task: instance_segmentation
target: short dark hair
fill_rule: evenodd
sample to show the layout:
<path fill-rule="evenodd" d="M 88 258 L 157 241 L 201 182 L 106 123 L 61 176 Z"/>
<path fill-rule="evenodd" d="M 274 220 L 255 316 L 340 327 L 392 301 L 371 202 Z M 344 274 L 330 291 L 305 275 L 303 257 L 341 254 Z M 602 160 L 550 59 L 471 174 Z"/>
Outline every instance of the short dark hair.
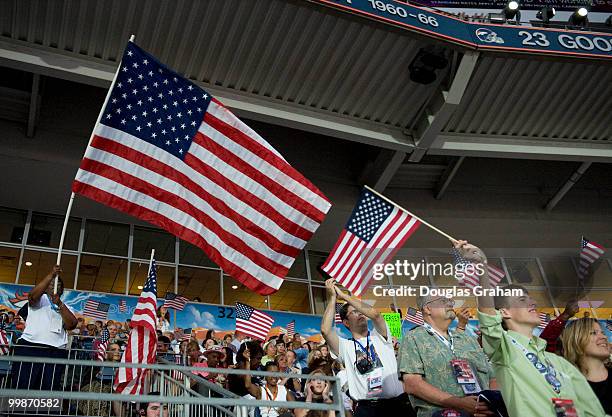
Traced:
<path fill-rule="evenodd" d="M 141 403 L 140 404 L 140 409 L 145 411 L 147 410 L 150 403 L 148 402 L 143 402 Z M 146 395 L 156 396 L 160 396 L 160 392 L 158 391 L 152 391 L 154 392 L 150 392 Z"/>
<path fill-rule="evenodd" d="M 349 303 L 344 303 L 341 307 L 339 311 L 339 314 L 342 321 L 343 321 L 348 318 L 348 313 Z"/>
<path fill-rule="evenodd" d="M 264 371 L 268 371 L 270 367 L 272 367 L 273 366 L 278 368 L 278 363 L 274 360 L 272 361 L 267 362 L 265 366 L 264 367 Z"/>
<path fill-rule="evenodd" d="M 511 296 L 499 295 L 501 296 L 494 296 L 494 307 L 498 310 L 504 308 L 508 308 L 510 305 L 510 300 L 515 297 Z M 520 285 L 516 284 L 510 284 L 500 288 L 503 290 L 509 290 L 518 289 L 522 290 L 524 295 L 529 294 L 526 288 Z"/>
<path fill-rule="evenodd" d="M 165 344 L 169 344 L 171 343 L 170 339 L 166 336 L 163 335 L 158 337 L 158 341 L 163 343 Z"/>

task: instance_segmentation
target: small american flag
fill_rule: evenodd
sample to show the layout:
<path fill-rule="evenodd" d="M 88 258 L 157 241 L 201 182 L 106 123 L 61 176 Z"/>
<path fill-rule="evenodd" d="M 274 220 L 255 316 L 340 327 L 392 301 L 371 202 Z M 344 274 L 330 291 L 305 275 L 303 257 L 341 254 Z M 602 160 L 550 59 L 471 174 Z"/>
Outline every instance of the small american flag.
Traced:
<path fill-rule="evenodd" d="M 237 302 L 236 305 L 236 330 L 241 332 L 255 339 L 261 340 L 265 340 L 275 320 L 271 316 L 260 311 L 248 305 Z"/>
<path fill-rule="evenodd" d="M 10 351 L 10 342 L 9 337 L 5 329 L 0 329 L 0 355 L 8 355 Z"/>
<path fill-rule="evenodd" d="M 612 320 L 607 320 L 606 322 L 606 326 L 608 331 L 612 332 Z"/>
<path fill-rule="evenodd" d="M 420 221 L 406 213 L 397 206 L 388 202 L 372 192 L 364 188 L 358 201 L 334 248 L 322 267 L 323 270 L 354 294 L 358 296 L 366 290 L 372 278 L 374 264 L 388 262 L 404 243 L 420 225 Z"/>
<path fill-rule="evenodd" d="M 465 277 L 460 282 L 460 284 L 468 288 L 473 288 L 480 285 L 480 278 L 475 267 L 473 268 L 467 268 L 467 266 L 473 264 L 464 258 L 457 249 L 453 248 L 452 250 L 453 262 L 457 265 L 462 264 Z M 492 288 L 497 287 L 505 275 L 504 271 L 488 263 L 486 266 L 489 276 L 489 282 Z"/>
<path fill-rule="evenodd" d="M 119 303 L 119 311 L 123 313 L 127 312 L 127 304 L 125 300 L 120 300 Z"/>
<path fill-rule="evenodd" d="M 597 261 L 605 252 L 604 248 L 600 245 L 593 242 L 583 237 L 582 236 L 581 242 L 580 261 L 579 259 L 578 276 L 580 281 L 584 281 L 588 277 L 589 270 L 593 263 Z"/>
<path fill-rule="evenodd" d="M 163 306 L 167 308 L 171 308 L 180 311 L 182 311 L 189 299 L 183 296 L 175 294 L 176 293 L 167 292 L 165 297 Z"/>
<path fill-rule="evenodd" d="M 405 320 L 416 325 L 423 325 L 424 323 L 422 312 L 417 310 L 417 309 L 410 307 L 409 307 L 404 318 L 404 320 Z"/>
<path fill-rule="evenodd" d="M 343 304 L 344 303 L 336 303 L 335 310 L 335 315 L 334 320 L 335 324 L 342 324 L 342 320 L 340 314 L 340 309 L 342 308 Z"/>
<path fill-rule="evenodd" d="M 551 320 L 550 315 L 551 314 L 545 313 L 539 313 L 540 323 L 538 326 L 540 329 L 544 329 L 550 321 Z"/>
<path fill-rule="evenodd" d="M 180 339 L 182 341 L 187 340 L 188 342 L 191 338 L 192 330 L 192 328 L 187 328 L 183 330 L 183 333 Z"/>
<path fill-rule="evenodd" d="M 156 324 L 157 286 L 156 261 L 152 260 L 146 282 L 139 299 L 131 320 L 131 329 L 126 348 L 122 355 L 121 362 L 126 363 L 152 364 L 156 362 L 156 347 L 157 343 Z M 116 393 L 136 395 L 144 392 L 144 381 L 148 371 L 142 368 L 132 368 L 122 367 L 116 373 L 113 388 Z"/>
<path fill-rule="evenodd" d="M 96 360 L 100 361 L 104 361 L 106 358 L 106 351 L 108 346 L 108 342 L 110 338 L 110 334 L 107 328 L 105 328 L 102 332 L 99 341 L 96 352 Z"/>
<path fill-rule="evenodd" d="M 90 299 L 85 303 L 83 314 L 88 317 L 97 319 L 98 320 L 107 320 L 109 311 L 110 304 L 101 302 L 94 300 Z"/>
<path fill-rule="evenodd" d="M 287 335 L 292 338 L 295 333 L 295 324 L 296 324 L 295 320 L 294 320 L 289 323 L 288 323 L 286 328 L 287 330 Z"/>
<path fill-rule="evenodd" d="M 260 294 L 267 295 L 278 290 L 296 258 L 322 222 L 331 205 L 325 196 L 309 181 L 286 161 L 271 145 L 204 90 L 167 67 L 132 42 L 128 42 L 116 79 L 77 174 L 71 188 L 75 192 L 156 225 L 200 248 L 226 273 Z"/>

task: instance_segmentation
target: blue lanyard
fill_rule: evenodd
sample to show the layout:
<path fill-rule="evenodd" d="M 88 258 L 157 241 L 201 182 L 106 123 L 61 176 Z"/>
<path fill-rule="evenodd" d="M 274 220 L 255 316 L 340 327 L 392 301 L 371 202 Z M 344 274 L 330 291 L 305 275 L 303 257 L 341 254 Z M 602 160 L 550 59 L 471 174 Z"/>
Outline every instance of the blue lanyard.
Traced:
<path fill-rule="evenodd" d="M 528 361 L 533 365 L 549 384 L 556 393 L 559 394 L 561 389 L 562 385 L 560 381 L 557 377 L 557 373 L 554 367 L 550 361 L 544 356 L 546 365 L 540 361 L 536 354 L 531 352 L 521 344 L 509 335 L 509 337 L 512 343 L 520 349 Z"/>
<path fill-rule="evenodd" d="M 366 347 L 365 347 L 358 341 L 354 338 L 352 338 L 355 348 L 355 353 L 357 350 L 357 345 L 359 345 L 360 349 L 365 353 L 367 358 L 373 360 L 371 361 L 376 361 L 377 356 L 374 352 L 370 350 L 370 332 L 368 331 L 366 338 Z"/>
<path fill-rule="evenodd" d="M 454 342 L 452 334 L 450 330 L 448 330 L 449 338 L 450 338 L 450 342 L 443 336 L 435 330 L 432 326 L 427 323 L 424 323 L 423 326 L 429 333 L 434 335 L 437 339 L 441 341 L 444 345 L 450 349 L 454 356 L 455 353 L 454 350 Z"/>

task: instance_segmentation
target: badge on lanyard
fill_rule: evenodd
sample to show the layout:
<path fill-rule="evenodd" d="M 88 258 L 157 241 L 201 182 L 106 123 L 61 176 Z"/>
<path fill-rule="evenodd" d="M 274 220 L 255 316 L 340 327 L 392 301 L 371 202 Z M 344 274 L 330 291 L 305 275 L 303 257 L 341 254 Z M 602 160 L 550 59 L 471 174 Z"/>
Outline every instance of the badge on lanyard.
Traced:
<path fill-rule="evenodd" d="M 63 325 L 63 321 L 61 315 L 56 311 L 57 307 L 51 302 L 50 310 L 48 314 L 49 320 L 50 331 L 54 333 L 61 333 Z"/>
<path fill-rule="evenodd" d="M 383 381 L 382 368 L 374 368 L 371 372 L 367 374 L 367 380 L 368 390 L 367 397 L 375 397 L 379 396 L 382 392 L 382 383 Z"/>
<path fill-rule="evenodd" d="M 466 395 L 470 394 L 474 394 L 480 392 L 481 388 L 477 379 L 476 378 L 472 368 L 468 361 L 464 359 L 454 359 L 450 361 L 451 367 L 458 383 L 462 388 Z"/>
<path fill-rule="evenodd" d="M 556 398 L 552 398 L 553 405 L 555 409 L 556 417 L 578 417 L 578 414 L 576 410 L 574 405 L 573 400 L 569 399 Z"/>

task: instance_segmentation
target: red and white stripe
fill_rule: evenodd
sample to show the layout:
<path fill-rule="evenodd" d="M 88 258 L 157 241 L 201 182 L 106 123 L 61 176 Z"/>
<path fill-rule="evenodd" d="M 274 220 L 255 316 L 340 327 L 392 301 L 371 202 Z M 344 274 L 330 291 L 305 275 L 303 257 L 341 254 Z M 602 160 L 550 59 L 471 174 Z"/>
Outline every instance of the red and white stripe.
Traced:
<path fill-rule="evenodd" d="M 466 268 L 464 271 L 465 275 L 464 279 L 460 281 L 460 284 L 468 288 L 472 289 L 477 286 L 480 286 L 480 276 L 475 268 Z M 495 265 L 488 264 L 486 265 L 488 273 L 490 285 L 494 288 L 498 286 L 501 281 L 505 276 L 505 274 L 503 270 L 494 266 Z M 475 272 L 473 273 L 467 273 L 469 272 Z"/>
<path fill-rule="evenodd" d="M 321 223 L 331 204 L 320 191 L 282 158 L 267 142 L 237 118 L 217 101 L 213 99 L 183 161 L 158 147 L 120 130 L 99 124 L 95 127 L 94 134 L 73 184 L 73 191 L 157 225 L 199 247 L 228 274 L 263 296 L 277 291 L 295 259 Z"/>
<path fill-rule="evenodd" d="M 9 337 L 7 333 L 4 329 L 0 329 L 0 355 L 8 355 L 10 351 L 10 342 Z"/>
<path fill-rule="evenodd" d="M 156 352 L 157 336 L 155 331 L 151 331 L 148 327 L 144 327 L 138 326 L 131 329 L 126 349 L 122 356 L 121 363 L 143 363 L 152 364 L 156 362 Z M 115 375 L 115 379 L 113 388 L 116 393 L 136 395 L 144 393 L 144 383 L 148 370 L 141 368 L 120 367 Z"/>
<path fill-rule="evenodd" d="M 540 322 L 541 323 L 537 326 L 541 329 L 547 328 L 546 327 L 550 321 L 550 315 L 546 313 L 539 313 Z"/>
<path fill-rule="evenodd" d="M 246 320 L 236 317 L 236 330 L 241 332 L 252 338 L 260 340 L 266 340 L 268 334 L 275 320 L 269 315 L 261 312 L 255 309 L 252 314 L 249 320 Z"/>
<path fill-rule="evenodd" d="M 378 229 L 370 241 L 366 242 L 344 228 L 330 255 L 321 268 L 355 295 L 359 296 L 368 286 L 372 278 L 374 265 L 378 263 L 385 263 L 389 261 L 404 243 L 419 227 L 420 221 L 395 206 L 388 217 Z"/>
<path fill-rule="evenodd" d="M 294 320 L 289 323 L 288 323 L 286 328 L 287 330 L 287 335 L 292 338 L 294 338 L 293 337 L 295 333 L 295 320 Z"/>

